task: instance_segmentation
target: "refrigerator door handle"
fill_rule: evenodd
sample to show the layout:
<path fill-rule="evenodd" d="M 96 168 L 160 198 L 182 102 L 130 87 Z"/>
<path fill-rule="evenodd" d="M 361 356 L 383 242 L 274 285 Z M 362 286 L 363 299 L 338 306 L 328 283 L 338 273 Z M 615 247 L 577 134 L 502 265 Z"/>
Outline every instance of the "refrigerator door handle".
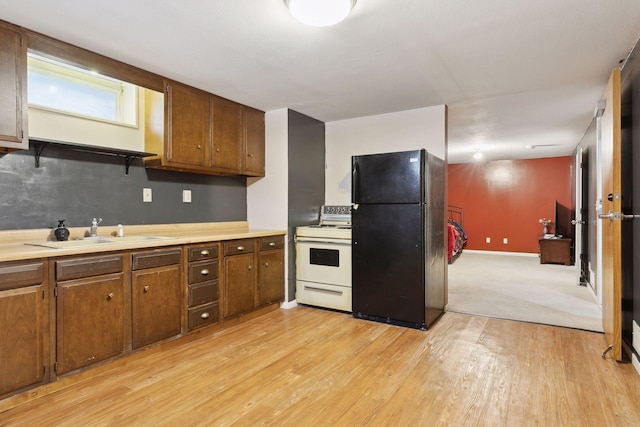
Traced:
<path fill-rule="evenodd" d="M 358 162 L 354 160 L 352 167 L 352 203 L 359 203 L 359 193 L 358 188 L 359 190 L 358 179 Z"/>

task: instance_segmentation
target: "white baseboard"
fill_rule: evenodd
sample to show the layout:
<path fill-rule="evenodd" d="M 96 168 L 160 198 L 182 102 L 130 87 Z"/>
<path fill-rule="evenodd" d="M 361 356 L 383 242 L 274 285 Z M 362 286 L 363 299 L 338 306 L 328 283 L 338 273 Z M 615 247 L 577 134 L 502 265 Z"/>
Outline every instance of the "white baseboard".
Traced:
<path fill-rule="evenodd" d="M 639 375 L 640 375 L 640 362 L 635 354 L 636 353 L 632 354 L 632 363 L 636 370 Z"/>
<path fill-rule="evenodd" d="M 495 251 L 475 250 L 471 250 L 463 249 L 461 256 L 463 256 L 465 252 L 466 253 L 472 253 L 492 255 L 498 255 L 519 256 L 534 257 L 538 257 L 538 253 L 533 253 L 511 252 Z"/>
<path fill-rule="evenodd" d="M 291 300 L 293 301 L 283 302 L 280 307 L 280 308 L 285 309 L 290 309 L 298 306 L 297 301 L 295 300 Z"/>
<path fill-rule="evenodd" d="M 640 327 L 636 321 L 634 319 L 633 323 L 632 332 L 632 345 L 636 352 L 640 353 Z"/>

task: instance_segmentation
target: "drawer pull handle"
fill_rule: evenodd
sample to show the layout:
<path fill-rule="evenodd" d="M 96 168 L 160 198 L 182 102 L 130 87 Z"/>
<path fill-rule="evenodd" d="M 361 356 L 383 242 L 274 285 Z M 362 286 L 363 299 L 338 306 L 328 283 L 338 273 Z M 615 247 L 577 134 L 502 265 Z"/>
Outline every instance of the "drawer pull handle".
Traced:
<path fill-rule="evenodd" d="M 208 312 L 203 312 L 205 313 L 202 313 L 200 317 L 203 319 L 206 319 L 210 317 L 208 316 L 210 316 Z"/>
<path fill-rule="evenodd" d="M 237 249 L 239 251 L 244 251 L 245 247 L 244 249 L 244 246 L 238 246 Z"/>
<path fill-rule="evenodd" d="M 143 291 L 144 293 L 148 293 L 149 289 L 149 287 L 147 284 L 145 287 L 144 285 Z"/>
<path fill-rule="evenodd" d="M 201 275 L 205 275 L 205 276 L 209 274 L 209 270 L 207 269 L 202 269 L 201 271 Z"/>
<path fill-rule="evenodd" d="M 304 286 L 304 290 L 314 291 L 322 293 L 334 294 L 339 296 L 343 295 L 343 292 L 334 290 L 320 288 L 308 286 Z"/>
<path fill-rule="evenodd" d="M 109 301 L 113 299 L 114 295 L 114 293 L 112 292 L 107 295 L 107 300 Z"/>
<path fill-rule="evenodd" d="M 209 255 L 209 251 L 205 249 L 206 250 L 202 250 L 200 253 L 201 256 L 205 256 Z"/>
<path fill-rule="evenodd" d="M 276 246 L 276 243 L 275 242 L 271 242 L 270 241 L 269 246 L 272 247 Z"/>

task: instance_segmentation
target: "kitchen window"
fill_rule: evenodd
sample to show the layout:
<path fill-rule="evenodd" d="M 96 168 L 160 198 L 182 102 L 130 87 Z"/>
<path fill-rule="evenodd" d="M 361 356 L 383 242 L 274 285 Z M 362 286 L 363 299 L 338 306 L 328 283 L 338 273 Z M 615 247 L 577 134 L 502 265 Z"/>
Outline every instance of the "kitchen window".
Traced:
<path fill-rule="evenodd" d="M 137 126 L 138 99 L 136 86 L 128 83 L 34 54 L 29 51 L 28 58 L 28 102 L 30 107 L 41 109 L 88 119 L 103 121 L 128 126 Z"/>

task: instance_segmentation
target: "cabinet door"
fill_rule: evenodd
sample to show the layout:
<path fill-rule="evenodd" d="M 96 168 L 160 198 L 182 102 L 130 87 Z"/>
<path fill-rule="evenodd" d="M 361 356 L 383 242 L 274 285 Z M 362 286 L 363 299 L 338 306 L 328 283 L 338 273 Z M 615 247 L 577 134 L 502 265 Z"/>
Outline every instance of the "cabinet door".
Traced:
<path fill-rule="evenodd" d="M 182 304 L 181 265 L 175 265 L 159 268 L 136 271 L 132 272 L 132 348 L 138 348 L 163 339 L 177 335 L 181 333 L 181 310 Z"/>
<path fill-rule="evenodd" d="M 124 318 L 125 284 L 124 275 L 122 273 L 57 283 L 57 373 L 62 374 L 123 353 L 125 348 L 124 331 Z"/>
<path fill-rule="evenodd" d="M 257 304 L 258 306 L 274 302 L 284 301 L 284 251 L 278 250 L 276 251 L 267 251 L 259 253 L 259 270 L 258 289 L 257 296 L 258 300 Z"/>
<path fill-rule="evenodd" d="M 44 289 L 42 285 L 28 287 L 0 292 L 0 395 L 30 385 L 43 382 L 44 378 L 44 343 L 46 319 L 44 311 L 45 307 Z"/>
<path fill-rule="evenodd" d="M 242 142 L 243 135 L 242 118 L 242 105 L 216 96 L 212 96 L 212 115 L 213 137 L 212 145 L 213 149 L 212 158 L 212 163 L 213 167 L 227 170 L 234 173 L 240 173 L 241 166 Z"/>
<path fill-rule="evenodd" d="M 265 135 L 264 112 L 246 107 L 245 108 L 245 141 L 243 174 L 253 176 L 265 176 Z"/>
<path fill-rule="evenodd" d="M 19 30 L 7 25 L 0 23 L 0 152 L 9 151 L 17 149 L 28 149 L 27 120 L 27 67 L 26 42 L 23 43 Z"/>
<path fill-rule="evenodd" d="M 167 87 L 167 126 L 166 157 L 168 162 L 191 166 L 208 167 L 210 163 L 210 98 L 209 94 L 177 83 L 172 82 Z"/>
<path fill-rule="evenodd" d="M 225 312 L 224 317 L 229 317 L 252 310 L 254 306 L 255 286 L 255 282 L 254 253 L 247 253 L 249 254 L 229 256 L 224 259 L 225 271 Z"/>

